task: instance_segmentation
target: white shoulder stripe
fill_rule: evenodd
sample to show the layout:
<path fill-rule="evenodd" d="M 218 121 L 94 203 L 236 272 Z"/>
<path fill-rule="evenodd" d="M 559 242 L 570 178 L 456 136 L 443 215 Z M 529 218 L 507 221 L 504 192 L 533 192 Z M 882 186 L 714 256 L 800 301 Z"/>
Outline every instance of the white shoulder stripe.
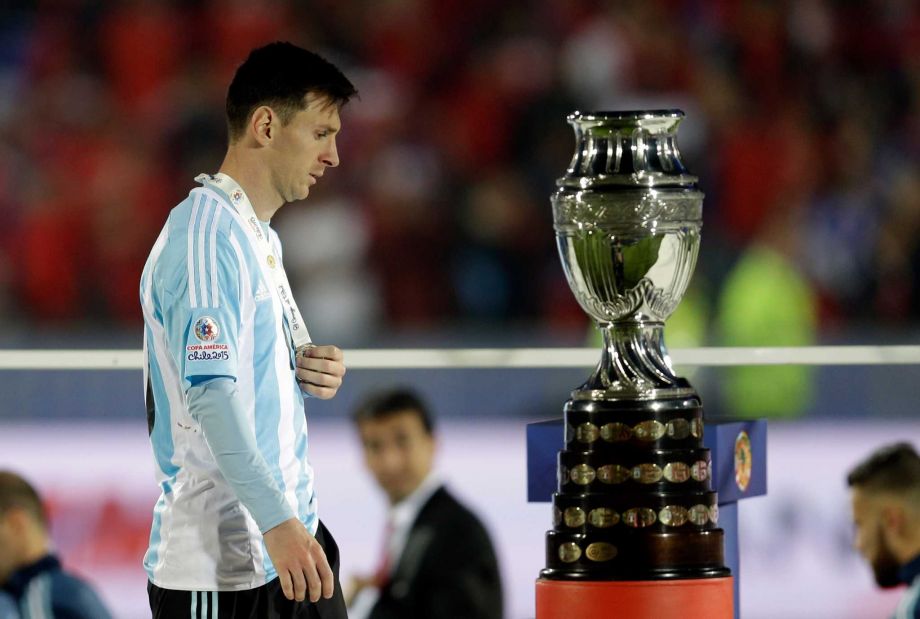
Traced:
<path fill-rule="evenodd" d="M 198 273 L 199 277 L 200 297 L 200 303 L 202 307 L 209 307 L 206 283 L 205 252 L 206 228 L 208 219 L 212 212 L 215 206 L 212 201 L 206 204 L 200 217 L 197 227 Z"/>
<path fill-rule="evenodd" d="M 191 308 L 197 308 L 196 284 L 194 262 L 194 239 L 195 223 L 199 208 L 204 197 L 199 194 L 192 208 L 189 222 L 187 228 L 187 265 L 188 273 L 189 303 Z"/>
<path fill-rule="evenodd" d="M 146 274 L 146 279 L 142 279 L 142 312 L 146 313 L 146 308 L 152 305 L 152 286 L 158 261 L 166 244 L 168 237 L 168 224 L 161 231 L 151 251 L 149 262 L 149 270 Z M 148 355 L 150 343 L 147 337 L 147 331 L 145 328 L 143 340 L 144 344 L 143 384 L 146 385 L 148 381 L 150 368 Z"/>
<path fill-rule="evenodd" d="M 917 607 L 920 602 L 920 575 L 914 579 L 914 582 L 908 591 L 904 596 L 901 601 L 896 612 L 895 619 L 914 619 L 917 614 Z"/>
<path fill-rule="evenodd" d="M 211 292 L 212 298 L 211 307 L 219 308 L 218 285 L 218 267 L 216 255 L 217 249 L 216 240 L 217 242 L 217 232 L 221 215 L 223 209 L 219 206 L 215 205 L 216 211 L 211 225 L 210 236 L 210 264 Z"/>
<path fill-rule="evenodd" d="M 242 268 L 246 264 L 245 259 L 246 261 L 244 250 L 243 252 L 242 246 L 236 237 L 236 235 L 231 231 L 229 235 L 229 240 L 232 247 L 236 255 L 238 261 Z M 240 284 L 241 288 L 246 285 L 242 278 L 241 279 Z"/>
<path fill-rule="evenodd" d="M 141 293 L 146 297 L 154 279 L 159 258 L 165 246 L 169 236 L 168 232 L 169 224 L 167 223 L 161 230 L 152 248 L 143 272 L 142 272 L 140 284 Z"/>
<path fill-rule="evenodd" d="M 24 619 L 54 619 L 50 612 L 50 603 L 49 576 L 46 574 L 34 578 L 29 584 L 25 598 L 26 604 L 24 608 Z"/>
<path fill-rule="evenodd" d="M 168 226 L 165 225 L 153 246 L 150 254 L 149 261 L 150 267 L 145 281 L 143 281 L 143 298 L 144 302 L 149 303 L 152 295 L 152 287 L 158 261 L 160 256 L 166 245 L 168 238 Z"/>

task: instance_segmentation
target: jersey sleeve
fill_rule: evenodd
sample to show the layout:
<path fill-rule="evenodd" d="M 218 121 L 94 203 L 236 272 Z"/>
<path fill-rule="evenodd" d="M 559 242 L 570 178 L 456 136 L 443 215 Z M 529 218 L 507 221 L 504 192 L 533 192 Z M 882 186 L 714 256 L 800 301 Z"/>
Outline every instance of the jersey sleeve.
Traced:
<path fill-rule="evenodd" d="M 18 607 L 14 599 L 9 595 L 1 590 L 0 591 L 0 618 L 7 619 L 19 619 L 20 615 L 18 611 Z"/>
<path fill-rule="evenodd" d="M 296 516 L 279 488 L 264 457 L 257 446 L 254 431 L 249 425 L 246 413 L 241 403 L 236 383 L 224 378 L 217 378 L 194 385 L 187 392 L 190 414 L 201 427 L 209 447 L 221 472 L 240 500 L 250 513 L 263 533 Z"/>
<path fill-rule="evenodd" d="M 221 231 L 213 234 L 190 234 L 188 241 L 188 258 L 186 262 L 187 285 L 177 289 L 167 321 L 170 344 L 186 389 L 206 377 L 224 376 L 236 379 L 238 375 L 238 339 L 241 321 L 241 258 L 227 234 Z"/>
<path fill-rule="evenodd" d="M 97 594 L 87 583 L 69 574 L 62 573 L 55 578 L 52 585 L 51 600 L 54 619 L 111 619 L 111 614 Z"/>

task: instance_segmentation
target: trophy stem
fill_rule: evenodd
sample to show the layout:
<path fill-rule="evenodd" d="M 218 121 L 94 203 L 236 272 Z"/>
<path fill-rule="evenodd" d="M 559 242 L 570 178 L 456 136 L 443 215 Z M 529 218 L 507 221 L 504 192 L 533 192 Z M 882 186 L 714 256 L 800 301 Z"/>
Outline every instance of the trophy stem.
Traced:
<path fill-rule="evenodd" d="M 657 321 L 616 321 L 597 324 L 603 335 L 604 345 L 600 361 L 590 378 L 577 390 L 572 393 L 572 398 L 578 400 L 654 399 L 693 396 L 697 394 L 688 381 L 674 373 L 664 340 L 664 323 Z"/>

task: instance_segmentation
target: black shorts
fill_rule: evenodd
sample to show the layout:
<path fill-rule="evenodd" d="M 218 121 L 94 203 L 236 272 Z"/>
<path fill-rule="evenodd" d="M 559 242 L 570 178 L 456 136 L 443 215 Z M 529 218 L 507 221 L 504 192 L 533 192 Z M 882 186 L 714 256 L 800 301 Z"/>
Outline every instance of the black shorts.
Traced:
<path fill-rule="evenodd" d="M 347 619 L 347 612 L 339 579 L 339 552 L 335 540 L 320 521 L 315 538 L 323 548 L 334 575 L 335 588 L 333 597 L 329 599 L 320 598 L 318 602 L 312 603 L 308 600 L 298 602 L 285 598 L 278 577 L 258 588 L 239 591 L 187 591 L 164 589 L 148 582 L 148 593 L 153 619 Z"/>

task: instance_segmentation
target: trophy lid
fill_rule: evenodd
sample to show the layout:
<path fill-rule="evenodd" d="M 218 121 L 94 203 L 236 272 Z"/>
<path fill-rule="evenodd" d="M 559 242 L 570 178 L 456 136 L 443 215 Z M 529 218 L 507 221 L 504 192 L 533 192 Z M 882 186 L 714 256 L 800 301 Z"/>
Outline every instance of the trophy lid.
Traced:
<path fill-rule="evenodd" d="M 676 137 L 678 126 L 686 114 L 678 109 L 658 110 L 645 110 L 574 112 L 566 118 L 576 132 L 576 151 L 565 176 L 557 180 L 558 187 L 584 189 L 608 187 L 665 187 L 696 189 L 698 178 L 688 173 L 681 160 Z"/>
<path fill-rule="evenodd" d="M 574 126 L 578 124 L 586 128 L 590 126 L 613 128 L 644 128 L 655 134 L 665 133 L 675 131 L 678 123 L 685 117 L 685 113 L 679 109 L 662 109 L 660 110 L 633 110 L 584 112 L 576 110 L 567 116 L 567 121 Z"/>

